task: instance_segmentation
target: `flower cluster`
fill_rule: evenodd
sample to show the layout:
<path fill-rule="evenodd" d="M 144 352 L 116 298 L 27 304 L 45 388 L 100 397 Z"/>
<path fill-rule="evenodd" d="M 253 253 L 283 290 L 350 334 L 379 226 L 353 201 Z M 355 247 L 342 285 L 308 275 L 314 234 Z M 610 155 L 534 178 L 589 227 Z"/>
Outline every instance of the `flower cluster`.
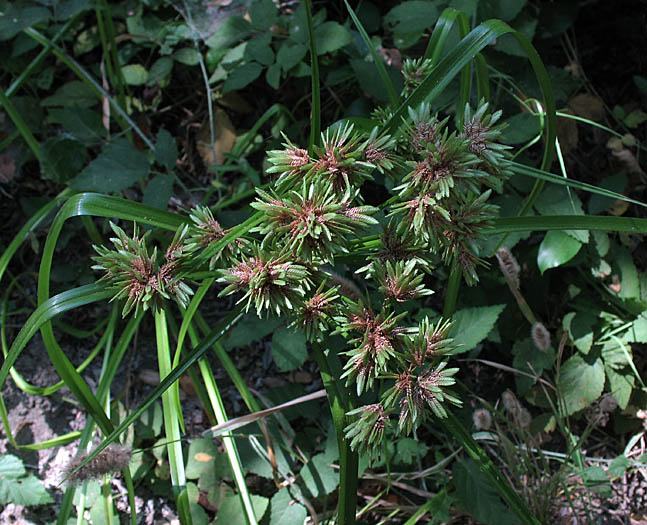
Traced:
<path fill-rule="evenodd" d="M 103 246 L 93 246 L 98 255 L 92 258 L 97 263 L 92 268 L 106 273 L 99 280 L 117 291 L 111 300 L 125 299 L 125 304 L 121 314 L 125 317 L 134 307 L 136 313 L 161 306 L 164 300 L 174 299 L 181 307 L 186 307 L 193 292 L 183 279 L 191 249 L 185 244 L 189 226 L 180 227 L 166 250 L 161 263 L 156 246 L 150 253 L 146 242 L 150 232 L 138 237 L 136 226 L 133 237 L 129 237 L 123 230 L 111 222 L 110 226 L 117 237 L 111 239 L 115 249 L 111 250 Z"/>

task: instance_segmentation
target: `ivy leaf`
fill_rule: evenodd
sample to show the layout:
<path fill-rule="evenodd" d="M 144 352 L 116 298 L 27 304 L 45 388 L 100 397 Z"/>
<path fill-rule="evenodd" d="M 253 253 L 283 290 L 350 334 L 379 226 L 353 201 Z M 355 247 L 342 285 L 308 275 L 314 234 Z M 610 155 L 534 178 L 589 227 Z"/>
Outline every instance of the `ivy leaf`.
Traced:
<path fill-rule="evenodd" d="M 28 506 L 54 502 L 43 486 L 41 481 L 32 474 L 25 476 L 25 469 L 22 462 L 18 457 L 11 455 L 2 455 L 0 458 L 0 504 L 4 505 L 10 503 L 18 505 Z"/>
<path fill-rule="evenodd" d="M 506 306 L 502 304 L 485 307 L 476 307 L 463 309 L 456 312 L 453 316 L 453 325 L 449 335 L 454 340 L 452 344 L 461 345 L 452 353 L 456 354 L 466 352 L 472 349 L 487 336 L 492 329 L 502 311 Z"/>
<path fill-rule="evenodd" d="M 564 232 L 557 230 L 552 230 L 547 232 L 539 248 L 537 259 L 537 263 L 542 275 L 548 269 L 557 267 L 571 260 L 580 250 L 582 243 Z"/>
<path fill-rule="evenodd" d="M 275 330 L 272 340 L 271 352 L 274 360 L 281 371 L 288 371 L 296 369 L 304 363 L 307 357 L 306 338 L 301 332 L 297 332 L 292 329 L 284 327 Z"/>
<path fill-rule="evenodd" d="M 598 399 L 602 392 L 604 386 L 605 378 L 604 366 L 601 359 L 597 358 L 591 363 L 587 362 L 579 355 L 574 355 L 563 364 L 560 371 L 559 389 L 564 398 L 566 408 L 569 415 L 585 408 Z"/>

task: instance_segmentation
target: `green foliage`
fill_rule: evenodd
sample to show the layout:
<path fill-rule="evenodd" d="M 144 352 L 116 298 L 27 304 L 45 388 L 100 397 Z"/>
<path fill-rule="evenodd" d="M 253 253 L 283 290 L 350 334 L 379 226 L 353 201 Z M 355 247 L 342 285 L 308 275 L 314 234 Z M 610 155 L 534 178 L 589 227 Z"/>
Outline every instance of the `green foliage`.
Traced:
<path fill-rule="evenodd" d="M 18 505 L 29 506 L 39 505 L 53 502 L 53 500 L 36 476 L 32 474 L 27 474 L 22 461 L 16 456 L 5 454 L 0 457 L 0 503 L 4 505 L 11 503 Z"/>

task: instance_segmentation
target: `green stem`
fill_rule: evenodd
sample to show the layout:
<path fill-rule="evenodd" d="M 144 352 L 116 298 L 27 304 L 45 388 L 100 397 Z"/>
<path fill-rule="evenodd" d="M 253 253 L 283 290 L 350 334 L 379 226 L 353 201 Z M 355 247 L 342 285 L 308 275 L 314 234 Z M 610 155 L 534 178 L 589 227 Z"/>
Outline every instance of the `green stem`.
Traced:
<path fill-rule="evenodd" d="M 344 525 L 355 524 L 355 520 L 357 500 L 358 470 L 358 454 L 350 448 L 350 443 L 345 437 L 344 429 L 347 425 L 346 412 L 352 408 L 349 396 L 337 376 L 333 375 L 332 369 L 337 367 L 331 350 L 324 351 L 319 344 L 314 344 L 314 356 L 319 366 L 321 375 L 327 394 L 337 438 L 339 452 L 340 474 L 340 481 L 337 525 Z M 345 393 L 345 400 L 342 396 L 341 392 Z"/>
<path fill-rule="evenodd" d="M 448 283 L 443 311 L 443 317 L 448 318 L 455 312 L 458 294 L 460 288 L 462 276 L 462 269 L 459 263 L 454 262 L 450 275 Z"/>
<path fill-rule="evenodd" d="M 452 412 L 448 412 L 448 417 L 440 420 L 444 427 L 451 432 L 458 441 L 477 464 L 481 470 L 489 479 L 499 494 L 525 525 L 540 525 L 540 523 L 526 504 L 490 459 L 472 437 Z"/>

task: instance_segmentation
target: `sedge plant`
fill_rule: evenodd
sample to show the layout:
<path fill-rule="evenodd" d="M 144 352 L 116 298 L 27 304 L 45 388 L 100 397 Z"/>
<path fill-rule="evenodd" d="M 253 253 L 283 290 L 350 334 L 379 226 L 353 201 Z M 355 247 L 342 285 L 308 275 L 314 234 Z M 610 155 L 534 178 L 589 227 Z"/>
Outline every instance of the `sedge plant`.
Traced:
<path fill-rule="evenodd" d="M 210 207 L 200 206 L 181 214 L 162 211 L 116 197 L 87 193 L 60 195 L 61 207 L 53 221 L 43 251 L 38 283 L 38 306 L 5 353 L 0 382 L 5 381 L 24 346 L 40 329 L 47 352 L 63 381 L 92 418 L 81 440 L 86 449 L 98 428 L 102 443 L 75 461 L 67 473 L 73 478 L 84 479 L 78 472 L 92 464 L 160 397 L 163 405 L 165 434 L 172 482 L 182 522 L 192 523 L 182 450 L 183 422 L 178 386 L 179 377 L 197 363 L 205 393 L 203 401 L 223 423 L 227 418 L 206 353 L 213 349 L 252 412 L 261 409 L 218 340 L 250 309 L 262 317 L 280 316 L 307 337 L 327 392 L 339 449 L 340 482 L 337 524 L 355 523 L 359 455 L 376 456 L 390 437 L 412 435 L 424 424 L 439 424 L 452 433 L 523 523 L 539 522 L 453 413 L 462 400 L 452 389 L 458 369 L 450 358 L 456 347 L 449 335 L 459 286 L 478 286 L 479 275 L 488 265 L 481 243 L 487 235 L 514 231 L 581 228 L 647 232 L 645 221 L 612 217 L 522 217 L 501 219 L 490 199 L 514 172 L 538 179 L 522 210 L 529 210 L 546 180 L 618 198 L 623 196 L 550 174 L 555 136 L 555 109 L 546 70 L 530 42 L 501 21 L 489 20 L 470 31 L 466 15 L 450 8 L 440 16 L 424 56 L 404 64 L 405 87 L 399 98 L 383 74 L 391 106 L 374 111 L 369 127 L 359 127 L 349 120 L 336 123 L 322 132 L 316 47 L 309 1 L 305 2 L 312 70 L 312 123 L 309 144 L 298 144 L 285 136 L 282 148 L 266 152 L 272 184 L 257 190 L 250 217 L 234 228 L 223 228 Z M 501 112 L 489 106 L 487 74 L 480 51 L 491 41 L 507 33 L 514 35 L 527 53 L 545 98 L 545 151 L 539 170 L 512 162 L 510 150 L 501 143 Z M 109 324 L 114 327 L 119 316 L 129 319 L 116 345 L 110 336 L 105 343 L 105 363 L 97 392 L 92 391 L 58 345 L 51 322 L 60 314 L 105 299 L 116 305 Z M 160 382 L 139 405 L 115 425 L 108 416 L 109 385 L 141 320 L 150 313 L 154 318 Z M 99 282 L 49 296 L 53 254 L 65 221 L 75 216 L 111 218 L 111 242 L 95 242 L 93 264 Z M 234 440 L 228 435 L 224 445 L 248 523 L 257 523 Z M 235 298 L 237 306 L 214 327 L 207 324 L 199 309 L 210 289 Z M 412 321 L 406 314 L 406 303 L 425 300 L 444 292 L 443 316 Z M 454 116 L 438 114 L 432 103 L 458 74 L 461 86 Z M 391 196 L 381 202 L 368 205 L 367 183 L 378 177 L 390 182 Z M 0 277 L 24 237 L 55 205 L 49 205 L 0 259 Z M 455 26 L 462 40 L 441 59 L 448 33 Z M 60 523 L 68 518 L 75 489 L 71 484 L 63 501 Z M 172 317 L 182 318 L 175 348 L 171 348 Z M 349 13 L 375 56 L 375 48 L 349 5 Z M 441 274 L 450 275 L 445 289 L 431 289 L 430 283 Z M 123 469 L 132 508 L 134 491 L 128 468 Z M 476 66 L 476 96 L 470 91 L 473 62 Z M 363 286 L 351 282 L 359 274 Z M 5 428 L 7 411 L 0 407 Z M 121 227 L 115 220 L 135 223 Z M 183 344 L 188 334 L 192 348 Z"/>

